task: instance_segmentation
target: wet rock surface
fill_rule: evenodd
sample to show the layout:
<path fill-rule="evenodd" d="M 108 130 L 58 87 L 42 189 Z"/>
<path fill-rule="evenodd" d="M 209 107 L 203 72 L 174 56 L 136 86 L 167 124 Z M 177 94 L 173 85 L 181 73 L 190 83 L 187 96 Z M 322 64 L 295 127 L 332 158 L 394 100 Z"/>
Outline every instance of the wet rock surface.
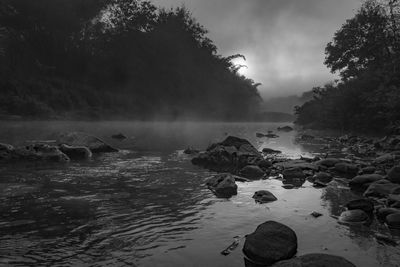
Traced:
<path fill-rule="evenodd" d="M 214 192 L 218 197 L 228 198 L 234 195 L 237 195 L 237 187 L 234 176 L 230 174 L 220 174 L 211 178 L 206 181 L 206 184 L 210 190 Z"/>
<path fill-rule="evenodd" d="M 278 200 L 277 199 L 272 193 L 267 190 L 262 190 L 255 192 L 255 193 L 252 198 L 258 203 L 262 203 L 260 204 L 271 202 Z"/>
<path fill-rule="evenodd" d="M 249 165 L 252 166 L 263 160 L 261 153 L 248 141 L 244 139 L 236 137 L 230 136 L 223 141 L 219 143 L 212 144 L 206 151 L 201 153 L 197 156 L 192 159 L 192 163 L 206 168 L 214 171 L 223 172 L 229 172 L 234 174 L 238 174 L 240 170 Z"/>
<path fill-rule="evenodd" d="M 360 209 L 355 209 L 353 210 L 343 211 L 339 218 L 339 222 L 345 224 L 364 224 L 368 222 L 369 221 L 369 217 L 367 213 L 364 211 Z"/>
<path fill-rule="evenodd" d="M 258 228 L 252 233 L 246 236 L 243 252 L 249 260 L 257 264 L 269 265 L 278 261 L 292 258 L 297 253 L 297 237 L 294 231 L 290 228 L 280 223 L 273 221 L 268 221 L 256 227 Z"/>
<path fill-rule="evenodd" d="M 58 144 L 64 144 L 72 146 L 82 146 L 86 147 L 90 149 L 92 153 L 99 153 L 118 152 L 118 150 L 109 145 L 99 138 L 95 136 L 88 134 L 80 132 L 71 132 L 69 133 L 64 133 L 59 135 L 57 141 Z"/>

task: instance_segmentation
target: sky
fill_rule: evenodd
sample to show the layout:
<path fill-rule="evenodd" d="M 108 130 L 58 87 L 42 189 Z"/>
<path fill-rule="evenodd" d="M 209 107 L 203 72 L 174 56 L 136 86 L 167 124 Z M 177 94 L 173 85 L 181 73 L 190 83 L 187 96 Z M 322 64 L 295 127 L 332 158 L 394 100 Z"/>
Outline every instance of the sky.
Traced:
<path fill-rule="evenodd" d="M 197 20 L 209 30 L 208 36 L 217 45 L 219 54 L 226 56 L 238 53 L 245 55 L 247 68 L 242 68 L 241 73 L 263 85 L 258 88 L 264 99 L 303 93 L 313 87 L 322 85 L 337 78 L 323 63 L 325 55 L 324 50 L 327 43 L 332 40 L 334 34 L 346 20 L 353 16 L 361 4 L 361 0 L 152 0 L 157 6 L 168 7 L 185 5 Z M 244 64 L 238 60 L 237 64 Z"/>

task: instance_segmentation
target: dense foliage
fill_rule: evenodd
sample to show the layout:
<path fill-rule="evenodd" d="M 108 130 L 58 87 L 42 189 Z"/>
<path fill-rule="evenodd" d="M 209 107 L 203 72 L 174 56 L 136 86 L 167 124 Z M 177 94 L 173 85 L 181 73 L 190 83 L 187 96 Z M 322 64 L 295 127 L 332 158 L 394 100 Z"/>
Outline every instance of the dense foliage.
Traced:
<path fill-rule="evenodd" d="M 341 130 L 370 131 L 380 131 L 400 122 L 400 0 L 369 0 L 364 3 L 353 18 L 349 19 L 335 34 L 332 42 L 327 44 L 325 64 L 333 71 L 340 74 L 341 80 L 334 83 L 313 89 L 314 95 L 313 99 L 296 108 L 297 124 L 319 128 L 329 128 Z"/>
<path fill-rule="evenodd" d="M 237 119 L 247 119 L 255 113 L 261 99 L 255 82 L 239 74 L 238 69 L 231 61 L 240 55 L 224 57 L 217 54 L 217 49 L 211 40 L 206 37 L 207 30 L 194 19 L 185 7 L 167 10 L 157 8 L 150 2 L 145 0 L 0 0 L 0 114 L 8 114 L 41 117 L 91 117 L 114 118 L 118 116 L 140 119 L 174 119 L 178 118 Z"/>

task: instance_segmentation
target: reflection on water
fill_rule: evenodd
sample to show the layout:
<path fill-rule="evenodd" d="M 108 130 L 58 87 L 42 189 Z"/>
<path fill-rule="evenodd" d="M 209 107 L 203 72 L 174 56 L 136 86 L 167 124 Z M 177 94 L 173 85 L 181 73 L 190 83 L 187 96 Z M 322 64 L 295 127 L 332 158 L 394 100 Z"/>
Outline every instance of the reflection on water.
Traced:
<path fill-rule="evenodd" d="M 317 190 L 306 180 L 283 181 L 299 189 L 286 190 L 281 180 L 273 179 L 239 184 L 238 195 L 230 199 L 218 199 L 204 186 L 204 182 L 211 173 L 191 165 L 189 157 L 183 154 L 182 150 L 189 146 L 202 149 L 230 134 L 247 138 L 260 150 L 266 147 L 282 151 L 288 157 L 309 156 L 308 150 L 294 144 L 294 133 L 279 133 L 278 139 L 256 138 L 254 133 L 277 129 L 282 124 L 242 123 L 75 123 L 71 122 L 1 123 L 0 142 L 17 144 L 27 140 L 51 139 L 55 132 L 76 130 L 96 134 L 122 150 L 118 153 L 96 156 L 93 160 L 84 162 L 72 162 L 66 165 L 41 165 L 36 163 L 9 165 L 0 165 L 0 264 L 16 266 L 185 266 L 244 266 L 241 245 L 227 257 L 219 253 L 230 244 L 235 236 L 242 236 L 253 231 L 257 225 L 267 220 L 276 220 L 293 228 L 299 237 L 299 254 L 321 252 L 342 255 L 360 266 L 396 266 L 400 256 L 397 248 L 380 245 L 373 238 L 374 232 L 383 230 L 374 224 L 369 228 L 350 228 L 339 224 L 329 215 L 339 215 L 347 201 L 359 197 L 340 184 Z M 263 205 L 254 203 L 252 196 L 256 190 L 270 190 L 279 200 Z M 124 141 L 113 140 L 109 136 L 121 132 L 130 138 Z M 317 219 L 309 215 L 313 210 L 325 215 Z"/>

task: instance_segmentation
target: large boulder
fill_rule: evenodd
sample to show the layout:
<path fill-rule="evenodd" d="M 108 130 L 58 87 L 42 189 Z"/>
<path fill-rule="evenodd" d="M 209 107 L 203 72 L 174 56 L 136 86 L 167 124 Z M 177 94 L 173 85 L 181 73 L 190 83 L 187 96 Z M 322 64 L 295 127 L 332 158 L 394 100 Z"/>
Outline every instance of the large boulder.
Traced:
<path fill-rule="evenodd" d="M 234 176 L 230 174 L 224 173 L 225 174 L 220 174 L 215 176 L 211 178 L 206 181 L 206 184 L 210 190 L 214 192 L 218 197 L 221 197 L 228 198 L 234 195 L 237 195 L 237 186 L 235 182 L 235 178 Z"/>
<path fill-rule="evenodd" d="M 66 145 L 82 147 L 82 146 L 86 147 L 90 149 L 92 153 L 101 153 L 114 152 L 118 152 L 118 150 L 114 148 L 97 137 L 85 133 L 79 132 L 72 132 L 68 133 L 65 133 L 60 135 L 57 140 L 57 143 L 61 145 L 62 144 L 66 144 Z"/>
<path fill-rule="evenodd" d="M 371 184 L 364 193 L 365 198 L 366 197 L 376 197 L 380 198 L 389 196 L 391 194 L 400 194 L 400 185 L 388 182 L 382 182 L 387 180 L 383 180 Z"/>
<path fill-rule="evenodd" d="M 61 151 L 65 154 L 71 159 L 75 160 L 86 159 L 90 159 L 92 156 L 92 152 L 87 147 L 81 146 L 71 146 L 63 144 L 62 143 L 59 147 L 60 151 Z"/>
<path fill-rule="evenodd" d="M 266 190 L 261 190 L 256 192 L 255 192 L 252 198 L 258 203 L 266 203 L 276 201 L 277 199 L 272 193 Z"/>
<path fill-rule="evenodd" d="M 276 262 L 292 258 L 297 253 L 297 237 L 294 231 L 289 227 L 274 221 L 268 221 L 256 227 L 258 228 L 252 233 L 246 236 L 243 252 L 247 258 L 255 264 L 266 265 L 270 265 Z"/>
<path fill-rule="evenodd" d="M 349 210 L 342 212 L 339 218 L 339 222 L 345 224 L 351 224 L 349 225 L 356 224 L 363 224 L 367 223 L 370 219 L 368 215 L 365 211 L 359 209 L 355 209 L 353 210 Z"/>
<path fill-rule="evenodd" d="M 400 165 L 396 166 L 395 166 L 391 169 L 390 170 L 387 175 L 387 179 L 394 183 L 398 183 L 399 185 L 400 181 Z"/>
<path fill-rule="evenodd" d="M 360 175 L 353 178 L 349 181 L 349 185 L 352 187 L 364 187 L 368 186 L 372 183 L 382 180 L 384 177 L 378 174 L 362 174 L 364 175 Z"/>
<path fill-rule="evenodd" d="M 240 170 L 240 176 L 244 177 L 248 179 L 260 179 L 264 177 L 265 173 L 260 167 L 252 165 L 247 165 L 249 166 L 246 166 Z"/>
<path fill-rule="evenodd" d="M 244 167 L 248 165 L 257 165 L 263 158 L 260 152 L 247 140 L 231 136 L 228 136 L 223 142 L 212 144 L 205 152 L 201 153 L 192 159 L 192 163 L 209 169 L 215 171 L 222 172 L 226 172 L 237 173 Z"/>
<path fill-rule="evenodd" d="M 333 255 L 323 254 L 315 253 L 317 254 L 308 254 L 298 257 L 289 260 L 281 261 L 271 266 L 273 267 L 339 267 L 356 267 L 354 264 L 342 257 Z"/>
<path fill-rule="evenodd" d="M 12 154 L 12 158 L 16 160 L 41 161 L 54 162 L 66 162 L 71 161 L 67 155 L 60 151 L 58 147 L 50 145 L 44 144 L 32 144 L 22 147 L 18 147 L 14 150 Z"/>
<path fill-rule="evenodd" d="M 0 160 L 7 160 L 11 159 L 15 149 L 14 148 L 12 145 L 0 143 Z"/>

